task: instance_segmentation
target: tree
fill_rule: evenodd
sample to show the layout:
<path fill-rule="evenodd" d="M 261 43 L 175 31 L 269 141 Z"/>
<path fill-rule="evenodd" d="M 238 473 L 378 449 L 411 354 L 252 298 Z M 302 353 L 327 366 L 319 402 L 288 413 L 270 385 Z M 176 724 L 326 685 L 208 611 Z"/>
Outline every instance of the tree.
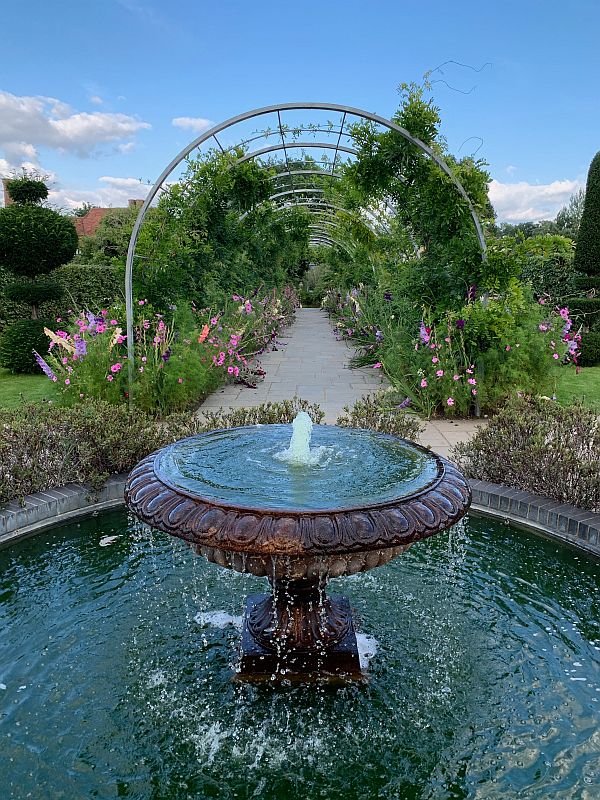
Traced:
<path fill-rule="evenodd" d="M 579 229 L 574 265 L 576 270 L 585 274 L 591 278 L 600 278 L 600 150 L 592 160 L 587 179 L 584 206 Z"/>
<path fill-rule="evenodd" d="M 577 239 L 585 202 L 585 190 L 581 188 L 572 194 L 567 204 L 558 213 L 556 219 L 556 226 L 560 234 L 568 237 L 576 241 Z"/>
<path fill-rule="evenodd" d="M 72 221 L 55 211 L 39 205 L 47 197 L 48 191 L 45 183 L 25 175 L 8 182 L 8 189 L 14 202 L 0 211 L 0 266 L 16 278 L 15 282 L 7 286 L 5 292 L 6 297 L 17 302 L 29 304 L 31 309 L 31 319 L 18 322 L 4 332 L 0 346 L 0 363 L 16 372 L 33 372 L 37 368 L 31 351 L 46 344 L 43 331 L 47 321 L 38 319 L 38 308 L 44 300 L 57 300 L 63 295 L 62 287 L 56 282 L 44 277 L 55 268 L 71 260 L 75 253 L 78 241 L 77 234 Z"/>
<path fill-rule="evenodd" d="M 80 206 L 73 210 L 73 215 L 76 217 L 82 217 L 86 216 L 89 211 L 98 206 L 96 206 L 87 202 L 85 202 Z"/>

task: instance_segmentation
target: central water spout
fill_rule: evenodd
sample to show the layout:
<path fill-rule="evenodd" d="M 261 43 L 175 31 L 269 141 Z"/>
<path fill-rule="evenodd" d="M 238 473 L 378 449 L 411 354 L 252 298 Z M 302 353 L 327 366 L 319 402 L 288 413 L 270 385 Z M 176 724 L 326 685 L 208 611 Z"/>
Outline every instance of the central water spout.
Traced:
<path fill-rule="evenodd" d="M 313 426 L 312 420 L 308 413 L 301 411 L 297 415 L 293 421 L 292 426 L 293 431 L 288 448 L 276 454 L 278 459 L 287 463 L 297 465 L 316 465 L 319 461 L 319 457 L 323 448 L 318 448 L 311 453 L 310 444 Z"/>

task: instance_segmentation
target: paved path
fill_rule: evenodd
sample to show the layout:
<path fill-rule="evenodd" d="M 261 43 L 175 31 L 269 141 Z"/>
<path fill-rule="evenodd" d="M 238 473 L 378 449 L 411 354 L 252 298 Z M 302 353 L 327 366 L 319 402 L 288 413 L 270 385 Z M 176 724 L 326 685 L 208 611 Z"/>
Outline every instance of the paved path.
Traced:
<path fill-rule="evenodd" d="M 263 354 L 259 360 L 266 373 L 264 380 L 253 389 L 233 384 L 226 385 L 209 396 L 198 411 L 253 406 L 269 401 L 275 402 L 290 399 L 295 395 L 310 402 L 318 402 L 325 413 L 324 423 L 334 424 L 346 404 L 351 405 L 366 394 L 385 388 L 388 384 L 381 372 L 372 368 L 350 369 L 348 363 L 355 350 L 345 342 L 336 340 L 326 312 L 319 309 L 306 308 L 296 311 L 296 321 L 277 338 L 284 343 L 280 349 Z M 442 420 L 426 423 L 426 430 L 419 441 L 442 455 L 448 456 L 450 447 L 471 437 L 478 425 L 473 420 L 455 422 Z"/>

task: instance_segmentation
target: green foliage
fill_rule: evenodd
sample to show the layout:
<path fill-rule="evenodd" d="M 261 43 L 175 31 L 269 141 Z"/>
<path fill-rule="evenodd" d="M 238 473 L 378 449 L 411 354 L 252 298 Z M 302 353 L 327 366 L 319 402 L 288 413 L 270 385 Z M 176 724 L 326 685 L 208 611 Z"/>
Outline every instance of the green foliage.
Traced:
<path fill-rule="evenodd" d="M 576 241 L 577 239 L 585 202 L 585 190 L 580 187 L 570 198 L 567 204 L 558 213 L 556 219 L 556 226 L 561 235 Z"/>
<path fill-rule="evenodd" d="M 352 407 L 344 406 L 344 413 L 338 417 L 336 424 L 341 427 L 364 428 L 404 438 L 413 441 L 418 441 L 420 434 L 424 429 L 418 418 L 412 414 L 407 413 L 402 406 L 402 400 L 396 390 L 392 389 L 372 395 L 367 395 L 356 401 Z"/>
<path fill-rule="evenodd" d="M 572 313 L 584 319 L 586 325 L 589 327 L 595 326 L 600 319 L 600 297 L 581 297 L 571 301 L 570 306 Z"/>
<path fill-rule="evenodd" d="M 578 359 L 578 363 L 583 367 L 600 366 L 600 331 L 593 330 L 583 335 L 581 346 L 581 353 Z"/>
<path fill-rule="evenodd" d="M 102 218 L 93 235 L 82 237 L 79 247 L 79 252 L 76 259 L 78 263 L 89 265 L 103 265 L 120 264 L 124 265 L 127 253 L 130 238 L 139 210 L 136 206 L 110 209 Z M 150 215 L 154 212 L 150 211 Z"/>
<path fill-rule="evenodd" d="M 47 187 L 43 181 L 24 175 L 23 177 L 11 179 L 6 181 L 6 186 L 13 202 L 17 204 L 37 204 L 48 197 L 48 191 Z"/>
<path fill-rule="evenodd" d="M 241 151 L 233 154 L 210 153 L 205 157 L 189 161 L 186 172 L 180 182 L 169 187 L 141 230 L 137 251 L 141 257 L 134 278 L 135 294 L 147 298 L 159 308 L 184 297 L 192 300 L 199 306 L 214 305 L 223 294 L 231 291 L 243 294 L 260 282 L 269 288 L 297 280 L 307 266 L 310 215 L 300 208 L 277 211 L 266 201 L 271 191 L 270 172 L 253 161 L 237 164 Z"/>
<path fill-rule="evenodd" d="M 557 235 L 546 235 L 544 236 L 535 236 L 525 239 L 503 238 L 494 243 L 493 247 L 501 247 L 512 253 L 518 264 L 518 274 L 521 279 L 530 284 L 536 297 L 546 297 L 557 303 L 563 303 L 578 291 L 578 276 L 573 267 L 575 246 L 573 240 Z"/>
<path fill-rule="evenodd" d="M 60 287 L 60 299 L 51 300 L 47 295 L 43 301 L 39 296 L 39 315 L 54 319 L 66 316 L 69 309 L 84 309 L 96 312 L 111 305 L 123 296 L 124 278 L 122 267 L 113 265 L 81 264 L 74 262 L 59 266 L 48 277 Z M 15 321 L 31 314 L 31 307 L 25 303 L 10 299 L 12 278 L 9 273 L 0 269 L 0 331 Z"/>
<path fill-rule="evenodd" d="M 42 354 L 48 351 L 48 340 L 43 328 L 52 325 L 52 321 L 40 319 L 25 319 L 17 322 L 6 329 L 0 337 L 0 366 L 6 367 L 15 373 L 28 374 L 36 374 L 39 370 L 32 353 L 33 349 Z"/>
<path fill-rule="evenodd" d="M 600 424 L 596 411 L 579 406 L 563 407 L 552 401 L 542 399 L 526 400 L 512 400 L 485 428 L 480 428 L 470 442 L 457 445 L 452 455 L 467 477 L 498 483 L 549 497 L 559 502 L 572 504 L 592 511 L 600 511 Z"/>
<path fill-rule="evenodd" d="M 308 413 L 315 425 L 321 423 L 325 415 L 318 404 L 313 404 L 294 395 L 291 399 L 275 403 L 269 402 L 256 406 L 236 409 L 220 410 L 215 412 L 203 411 L 199 421 L 203 430 L 211 430 L 265 424 L 284 424 L 291 423 L 300 411 Z"/>
<path fill-rule="evenodd" d="M 71 220 L 50 209 L 28 204 L 24 205 L 12 204 L 0 210 L 0 266 L 9 271 L 21 276 L 32 278 L 39 274 L 45 274 L 72 259 L 77 248 L 77 234 Z"/>
<path fill-rule="evenodd" d="M 310 307 L 320 307 L 325 292 L 331 279 L 331 272 L 329 266 L 324 263 L 318 263 L 308 270 L 305 273 L 300 284 L 300 300 L 303 306 Z"/>
<path fill-rule="evenodd" d="M 584 206 L 579 231 L 575 256 L 575 269 L 580 272 L 593 277 L 600 277 L 600 153 L 598 151 L 591 163 L 587 180 Z"/>
<path fill-rule="evenodd" d="M 5 292 L 5 296 L 8 300 L 18 304 L 20 303 L 35 307 L 39 306 L 45 301 L 49 303 L 56 302 L 62 298 L 64 294 L 64 289 L 60 284 L 54 281 L 45 280 L 27 282 L 23 281 L 7 285 Z"/>

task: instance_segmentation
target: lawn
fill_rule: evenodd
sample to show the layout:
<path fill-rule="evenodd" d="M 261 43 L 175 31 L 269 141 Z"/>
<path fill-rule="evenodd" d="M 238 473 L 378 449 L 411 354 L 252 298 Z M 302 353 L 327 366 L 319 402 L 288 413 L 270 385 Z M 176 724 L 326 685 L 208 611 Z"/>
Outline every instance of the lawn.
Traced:
<path fill-rule="evenodd" d="M 44 375 L 15 375 L 5 369 L 0 369 L 0 409 L 12 409 L 20 406 L 25 402 L 38 402 L 45 399 L 52 399 L 55 395 L 55 388 L 51 381 Z"/>
<path fill-rule="evenodd" d="M 556 395 L 559 402 L 563 405 L 569 405 L 575 400 L 581 400 L 586 406 L 590 406 L 600 410 L 600 366 L 582 368 L 578 375 L 574 367 L 561 367 L 556 369 Z"/>

